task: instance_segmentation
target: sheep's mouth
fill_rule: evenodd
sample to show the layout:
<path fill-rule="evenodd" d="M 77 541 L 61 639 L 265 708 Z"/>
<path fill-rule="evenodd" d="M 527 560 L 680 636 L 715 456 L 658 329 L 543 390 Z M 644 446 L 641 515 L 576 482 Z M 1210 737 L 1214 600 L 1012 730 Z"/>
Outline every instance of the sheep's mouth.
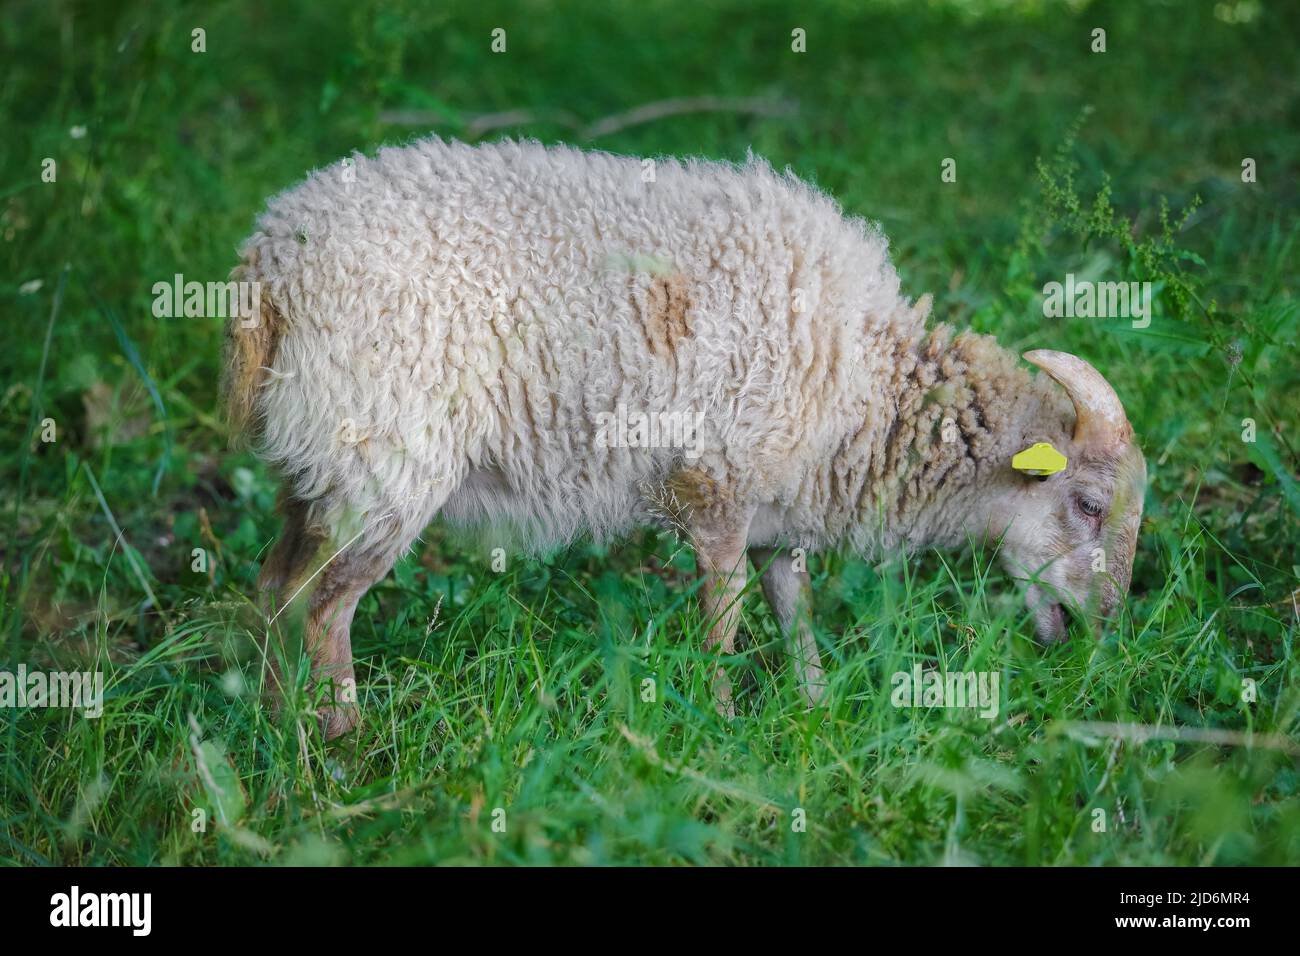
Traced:
<path fill-rule="evenodd" d="M 1046 602 L 1039 605 L 1035 610 L 1035 621 L 1037 633 L 1040 640 L 1046 643 L 1054 643 L 1065 639 L 1068 634 L 1068 622 L 1065 608 L 1062 604 L 1055 602 Z"/>
<path fill-rule="evenodd" d="M 1026 597 L 1026 602 L 1033 614 L 1036 632 L 1039 640 L 1045 643 L 1054 643 L 1064 640 L 1068 635 L 1069 624 L 1072 616 L 1067 606 L 1061 602 L 1052 599 L 1043 588 L 1031 584 Z"/>

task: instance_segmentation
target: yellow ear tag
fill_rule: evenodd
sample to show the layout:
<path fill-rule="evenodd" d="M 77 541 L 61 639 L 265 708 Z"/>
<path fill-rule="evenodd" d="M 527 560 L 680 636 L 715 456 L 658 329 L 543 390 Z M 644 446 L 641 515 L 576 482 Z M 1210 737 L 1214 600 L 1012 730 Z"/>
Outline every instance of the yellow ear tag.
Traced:
<path fill-rule="evenodd" d="M 1044 477 L 1060 472 L 1066 467 L 1068 459 L 1048 443 L 1039 442 L 1016 454 L 1011 461 L 1013 469 L 1032 475 Z"/>

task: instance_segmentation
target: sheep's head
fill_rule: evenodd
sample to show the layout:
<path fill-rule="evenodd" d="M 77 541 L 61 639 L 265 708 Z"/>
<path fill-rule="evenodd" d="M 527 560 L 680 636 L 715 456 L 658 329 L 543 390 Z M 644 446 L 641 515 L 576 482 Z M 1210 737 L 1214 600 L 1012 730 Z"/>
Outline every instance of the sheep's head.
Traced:
<path fill-rule="evenodd" d="M 1075 409 L 1073 436 L 1064 440 L 1065 469 L 1044 477 L 1012 470 L 991 515 L 1003 533 L 1002 557 L 1010 573 L 1030 582 L 1026 596 L 1041 640 L 1054 641 L 1065 637 L 1067 609 L 1078 620 L 1092 623 L 1110 615 L 1127 594 L 1144 500 L 1147 467 L 1119 398 L 1100 373 L 1086 362 L 1068 353 L 1037 349 L 1023 357 L 1043 370 L 1065 390 Z"/>

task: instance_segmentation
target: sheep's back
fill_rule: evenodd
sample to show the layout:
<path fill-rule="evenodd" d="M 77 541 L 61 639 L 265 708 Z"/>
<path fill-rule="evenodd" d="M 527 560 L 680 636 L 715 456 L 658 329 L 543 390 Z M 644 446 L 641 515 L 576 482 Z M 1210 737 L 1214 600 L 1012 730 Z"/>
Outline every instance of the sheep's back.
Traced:
<path fill-rule="evenodd" d="M 830 198 L 763 165 L 639 160 L 517 142 L 474 147 L 431 140 L 324 169 L 272 201 L 244 252 L 250 275 L 264 282 L 287 325 L 263 397 L 265 451 L 292 473 L 302 495 L 331 494 L 352 504 L 445 498 L 449 516 L 469 520 L 496 514 L 549 541 L 584 531 L 617 532 L 644 518 L 645 494 L 685 464 L 733 479 L 740 494 L 766 500 L 795 494 L 808 462 L 828 455 L 872 408 L 886 404 L 899 344 L 914 341 L 922 323 L 903 303 L 884 240 L 864 223 L 844 217 Z M 698 459 L 677 448 L 623 448 L 599 442 L 601 414 L 705 413 Z"/>

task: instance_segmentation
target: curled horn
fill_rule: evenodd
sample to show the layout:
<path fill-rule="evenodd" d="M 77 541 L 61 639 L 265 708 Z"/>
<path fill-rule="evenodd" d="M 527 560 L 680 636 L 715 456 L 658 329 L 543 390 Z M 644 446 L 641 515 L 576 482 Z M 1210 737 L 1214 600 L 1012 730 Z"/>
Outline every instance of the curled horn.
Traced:
<path fill-rule="evenodd" d="M 1074 442 L 1084 447 L 1101 449 L 1113 447 L 1128 441 L 1133 433 L 1124 409 L 1113 388 L 1093 366 L 1072 354 L 1050 350 L 1033 350 L 1024 354 L 1024 359 L 1040 368 L 1064 388 L 1074 406 L 1076 414 Z"/>

